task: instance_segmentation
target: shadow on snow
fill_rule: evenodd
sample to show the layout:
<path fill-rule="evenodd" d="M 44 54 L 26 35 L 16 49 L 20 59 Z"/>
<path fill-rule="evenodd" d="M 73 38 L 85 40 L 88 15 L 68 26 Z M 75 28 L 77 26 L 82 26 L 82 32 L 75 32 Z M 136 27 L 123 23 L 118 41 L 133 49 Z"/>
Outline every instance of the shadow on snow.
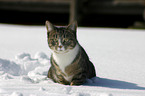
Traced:
<path fill-rule="evenodd" d="M 110 88 L 123 89 L 130 89 L 141 90 L 145 90 L 145 87 L 141 87 L 134 83 L 132 83 L 124 81 L 110 79 L 104 78 L 95 77 L 90 80 L 87 80 L 87 83 L 84 84 L 84 86 L 95 86 L 106 87 Z"/>

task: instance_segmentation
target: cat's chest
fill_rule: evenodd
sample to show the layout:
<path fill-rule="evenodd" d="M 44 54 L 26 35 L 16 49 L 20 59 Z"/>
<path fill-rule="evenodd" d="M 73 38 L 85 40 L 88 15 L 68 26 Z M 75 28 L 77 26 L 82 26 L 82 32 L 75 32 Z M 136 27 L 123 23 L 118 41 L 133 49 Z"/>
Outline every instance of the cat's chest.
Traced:
<path fill-rule="evenodd" d="M 53 53 L 52 57 L 53 55 L 53 58 L 63 73 L 65 73 L 65 68 L 73 62 L 79 51 L 79 45 L 76 45 L 74 49 L 70 50 L 66 53 L 59 54 L 55 53 Z"/>

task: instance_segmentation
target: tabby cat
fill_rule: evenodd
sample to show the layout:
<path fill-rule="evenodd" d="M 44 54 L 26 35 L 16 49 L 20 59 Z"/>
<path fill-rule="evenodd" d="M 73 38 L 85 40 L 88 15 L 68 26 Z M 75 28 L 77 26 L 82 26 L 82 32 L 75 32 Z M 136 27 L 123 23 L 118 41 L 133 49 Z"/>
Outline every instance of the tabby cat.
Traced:
<path fill-rule="evenodd" d="M 67 26 L 63 27 L 59 27 L 55 26 L 48 21 L 46 21 L 47 34 L 48 44 L 51 50 L 52 50 L 51 59 L 51 66 L 48 72 L 48 78 L 52 79 L 53 81 L 61 84 L 70 85 L 79 85 L 83 84 L 86 80 L 87 78 L 91 78 L 96 76 L 95 68 L 87 55 L 85 51 L 78 42 L 77 39 L 76 30 L 77 32 L 77 22 L 75 21 L 70 24 Z"/>

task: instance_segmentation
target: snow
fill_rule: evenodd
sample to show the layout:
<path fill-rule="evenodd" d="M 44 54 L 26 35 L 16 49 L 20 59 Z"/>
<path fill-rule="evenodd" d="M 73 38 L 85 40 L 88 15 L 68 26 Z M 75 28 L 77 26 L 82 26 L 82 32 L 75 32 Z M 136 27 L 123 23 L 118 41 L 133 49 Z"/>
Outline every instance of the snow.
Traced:
<path fill-rule="evenodd" d="M 47 73 L 50 66 L 50 58 L 51 52 L 47 45 L 46 30 L 45 26 L 30 26 L 14 25 L 0 24 L 0 85 L 0 96 L 145 96 L 145 74 L 144 76 L 145 70 L 145 42 L 144 44 L 145 38 L 145 30 L 122 29 L 100 28 L 84 28 L 78 27 L 78 35 L 77 37 L 80 43 L 86 50 L 89 56 L 91 61 L 94 63 L 97 75 L 98 76 L 91 79 L 88 79 L 86 83 L 80 86 L 75 86 L 63 85 L 55 83 L 47 77 Z"/>

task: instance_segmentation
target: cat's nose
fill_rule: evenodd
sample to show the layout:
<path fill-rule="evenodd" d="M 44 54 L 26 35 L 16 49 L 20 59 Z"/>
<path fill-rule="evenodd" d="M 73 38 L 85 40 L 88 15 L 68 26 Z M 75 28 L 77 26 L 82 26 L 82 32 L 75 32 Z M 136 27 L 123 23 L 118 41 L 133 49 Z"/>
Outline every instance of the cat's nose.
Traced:
<path fill-rule="evenodd" d="M 64 46 L 61 45 L 57 47 L 61 48 Z"/>

